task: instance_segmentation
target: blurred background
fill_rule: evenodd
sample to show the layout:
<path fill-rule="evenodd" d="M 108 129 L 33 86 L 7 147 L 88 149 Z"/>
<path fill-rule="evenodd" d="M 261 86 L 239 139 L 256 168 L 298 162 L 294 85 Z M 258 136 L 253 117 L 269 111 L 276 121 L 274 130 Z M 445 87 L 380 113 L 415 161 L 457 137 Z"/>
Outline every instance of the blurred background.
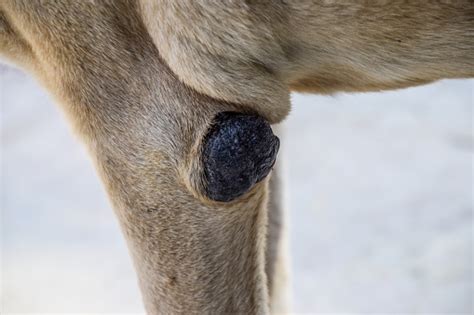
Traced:
<path fill-rule="evenodd" d="M 290 224 L 290 240 L 293 304 L 294 313 L 418 313 L 471 314 L 473 310 L 473 185 L 472 181 L 473 141 L 473 80 L 454 80 L 392 92 L 327 96 L 293 94 L 293 109 L 286 123 L 287 132 L 283 155 L 287 160 Z M 102 312 L 141 313 L 143 309 L 130 259 L 115 217 L 83 146 L 72 134 L 60 110 L 30 77 L 15 69 L 0 66 L 1 180 L 1 313 Z"/>

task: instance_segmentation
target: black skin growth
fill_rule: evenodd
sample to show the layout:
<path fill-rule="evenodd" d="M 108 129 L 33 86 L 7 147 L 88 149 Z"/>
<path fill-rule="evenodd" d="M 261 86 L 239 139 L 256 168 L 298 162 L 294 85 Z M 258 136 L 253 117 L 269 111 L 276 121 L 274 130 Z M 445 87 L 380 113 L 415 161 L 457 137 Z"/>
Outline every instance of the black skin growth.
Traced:
<path fill-rule="evenodd" d="M 202 159 L 207 186 L 206 191 L 208 198 L 216 201 L 229 202 L 241 196 L 251 189 L 254 185 L 264 179 L 270 172 L 275 162 L 280 143 L 279 139 L 274 135 L 268 122 L 260 116 L 233 112 L 221 112 L 216 115 L 204 141 Z"/>

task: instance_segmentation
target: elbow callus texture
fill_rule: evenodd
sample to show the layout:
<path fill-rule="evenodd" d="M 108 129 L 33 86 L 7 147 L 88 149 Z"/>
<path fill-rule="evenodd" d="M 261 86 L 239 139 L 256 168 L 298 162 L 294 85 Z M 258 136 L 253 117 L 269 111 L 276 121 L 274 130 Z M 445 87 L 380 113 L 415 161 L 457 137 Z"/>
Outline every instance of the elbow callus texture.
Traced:
<path fill-rule="evenodd" d="M 262 116 L 232 112 L 221 112 L 216 115 L 203 143 L 202 158 L 206 187 L 207 198 L 217 201 L 226 202 L 234 200 L 248 191 L 257 183 L 264 179 L 270 172 L 275 162 L 280 143 L 278 138 L 274 135 L 268 122 Z"/>

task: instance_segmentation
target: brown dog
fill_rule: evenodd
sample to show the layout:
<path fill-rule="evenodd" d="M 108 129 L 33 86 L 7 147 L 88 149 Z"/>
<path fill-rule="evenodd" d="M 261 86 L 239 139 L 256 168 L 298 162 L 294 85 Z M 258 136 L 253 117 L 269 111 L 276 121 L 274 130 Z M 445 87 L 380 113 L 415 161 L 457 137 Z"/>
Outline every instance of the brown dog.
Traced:
<path fill-rule="evenodd" d="M 267 124 L 281 122 L 290 110 L 289 90 L 329 93 L 339 91 L 366 91 L 399 88 L 426 83 L 443 78 L 470 77 L 474 75 L 474 1 L 468 0 L 318 1 L 289 1 L 249 0 L 245 1 L 123 0 L 3 0 L 0 4 L 0 55 L 30 72 L 56 97 L 90 150 L 115 208 L 134 259 L 148 313 L 221 314 L 233 313 L 252 314 L 284 311 L 282 277 L 284 270 L 281 247 L 282 206 L 279 200 L 279 173 L 274 171 L 269 181 L 267 176 L 274 163 L 278 144 Z"/>

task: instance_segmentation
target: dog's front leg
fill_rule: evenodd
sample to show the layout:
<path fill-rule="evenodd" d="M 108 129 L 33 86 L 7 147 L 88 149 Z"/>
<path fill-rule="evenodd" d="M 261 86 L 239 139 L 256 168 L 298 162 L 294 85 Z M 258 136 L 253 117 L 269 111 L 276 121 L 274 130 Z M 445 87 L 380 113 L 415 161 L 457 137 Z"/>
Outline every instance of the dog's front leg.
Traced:
<path fill-rule="evenodd" d="M 38 79 L 58 100 L 76 131 L 87 145 L 109 195 L 132 254 L 148 314 L 265 314 L 269 312 L 267 281 L 265 270 L 265 251 L 267 216 L 267 177 L 275 161 L 278 143 L 266 120 L 247 107 L 213 99 L 196 92 L 179 81 L 164 63 L 141 21 L 133 1 L 66 2 L 6 1 L 0 4 L 2 31 L 0 35 L 0 54 L 33 73 Z"/>
<path fill-rule="evenodd" d="M 156 135 L 158 141 L 133 129 L 125 130 L 113 137 L 116 143 L 107 150 L 96 152 L 95 156 L 132 252 L 147 310 L 152 314 L 268 314 L 268 294 L 265 267 L 265 250 L 267 218 L 267 175 L 274 163 L 279 140 L 274 137 L 269 126 L 261 117 L 233 112 L 219 112 L 214 115 L 206 114 L 207 110 L 222 107 L 219 103 L 211 104 L 207 103 L 204 111 L 182 110 L 182 116 L 167 116 L 176 114 L 174 110 L 160 113 L 168 118 L 157 122 L 160 133 L 151 125 L 143 130 Z M 127 137 L 135 140 L 124 141 Z M 184 95 L 190 91 L 183 90 Z"/>
<path fill-rule="evenodd" d="M 134 260 L 147 311 L 152 314 L 268 314 L 268 293 L 265 269 L 265 251 L 267 216 L 268 175 L 274 163 L 279 145 L 268 124 L 262 117 L 245 112 L 242 108 L 200 95 L 179 82 L 159 59 L 147 62 L 141 75 L 136 77 L 145 80 L 134 87 L 124 83 L 118 90 L 120 95 L 104 93 L 90 94 L 97 102 L 103 102 L 99 98 L 110 98 L 107 102 L 110 106 L 94 106 L 93 110 L 81 111 L 83 117 L 75 122 L 86 140 L 114 206 Z M 153 94 L 143 96 L 143 86 Z M 118 79 L 114 84 L 121 84 Z"/>

